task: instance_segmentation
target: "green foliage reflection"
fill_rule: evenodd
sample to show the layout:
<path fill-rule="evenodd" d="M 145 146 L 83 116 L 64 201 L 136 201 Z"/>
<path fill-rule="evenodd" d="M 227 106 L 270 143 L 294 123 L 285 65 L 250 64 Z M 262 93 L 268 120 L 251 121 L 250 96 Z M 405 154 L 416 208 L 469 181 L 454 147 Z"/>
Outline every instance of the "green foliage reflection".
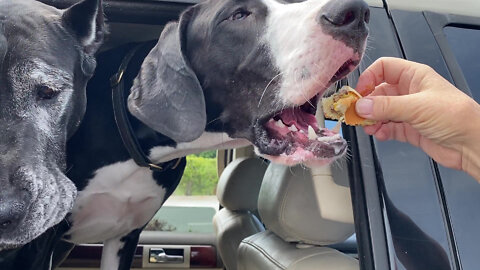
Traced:
<path fill-rule="evenodd" d="M 216 151 L 209 151 L 198 154 L 187 156 L 187 166 L 181 181 L 173 195 L 185 195 L 189 196 L 194 195 L 215 195 L 217 182 L 218 182 L 217 170 L 216 155 Z"/>

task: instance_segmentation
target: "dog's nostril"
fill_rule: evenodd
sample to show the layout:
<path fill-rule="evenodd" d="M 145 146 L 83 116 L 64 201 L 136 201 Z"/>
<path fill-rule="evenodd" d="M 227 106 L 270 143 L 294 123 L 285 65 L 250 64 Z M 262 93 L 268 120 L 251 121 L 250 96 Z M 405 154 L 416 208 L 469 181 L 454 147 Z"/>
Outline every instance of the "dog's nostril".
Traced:
<path fill-rule="evenodd" d="M 4 229 L 3 230 L 8 228 L 12 223 L 12 221 L 10 220 L 4 220 L 6 221 L 2 221 L 0 224 L 0 229 Z"/>
<path fill-rule="evenodd" d="M 368 24 L 370 20 L 370 11 L 368 8 L 365 12 L 364 17 L 364 22 Z"/>
<path fill-rule="evenodd" d="M 342 25 L 346 25 L 349 24 L 355 20 L 355 15 L 353 11 L 348 11 L 345 15 L 345 17 L 342 23 Z"/>
<path fill-rule="evenodd" d="M 9 208 L 4 205 L 3 205 L 0 210 L 0 231 L 9 231 L 16 228 L 20 224 L 24 217 L 25 213 L 23 209 Z"/>
<path fill-rule="evenodd" d="M 22 192 L 18 192 L 2 190 L 0 193 L 0 232 L 8 232 L 16 229 L 20 224 L 23 220 L 26 215 L 27 211 L 27 201 L 25 197 L 26 196 L 22 196 Z"/>

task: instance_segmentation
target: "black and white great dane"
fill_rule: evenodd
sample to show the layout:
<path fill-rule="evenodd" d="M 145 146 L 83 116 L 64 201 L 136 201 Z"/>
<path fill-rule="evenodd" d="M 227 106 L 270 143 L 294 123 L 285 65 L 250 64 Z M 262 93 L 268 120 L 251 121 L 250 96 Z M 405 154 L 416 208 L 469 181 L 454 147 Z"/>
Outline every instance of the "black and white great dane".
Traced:
<path fill-rule="evenodd" d="M 357 66 L 365 50 L 369 15 L 368 5 L 361 0 L 313 0 L 289 4 L 272 0 L 208 0 L 184 10 L 178 21 L 166 25 L 156 45 L 139 60 L 135 56 L 139 71 L 132 76 L 132 83 L 126 87 L 129 94 L 124 101 L 128 105 L 129 119 L 143 151 L 156 163 L 166 162 L 203 150 L 237 147 L 253 144 L 258 154 L 275 162 L 291 165 L 301 163 L 312 166 L 326 164 L 344 155 L 348 145 L 337 133 L 318 127 L 315 115 L 317 100 L 331 84 L 346 76 Z M 87 88 L 88 104 L 86 116 L 78 131 L 69 142 L 68 152 L 70 177 L 78 187 L 79 193 L 69 220 L 72 227 L 65 236 L 65 240 L 74 243 L 104 242 L 101 269 L 129 269 L 132 255 L 142 228 L 153 216 L 176 187 L 185 165 L 183 159 L 177 169 L 158 172 L 137 165 L 124 147 L 116 126 L 112 106 L 109 79 L 115 72 L 128 50 L 121 47 L 99 58 L 99 69 Z"/>

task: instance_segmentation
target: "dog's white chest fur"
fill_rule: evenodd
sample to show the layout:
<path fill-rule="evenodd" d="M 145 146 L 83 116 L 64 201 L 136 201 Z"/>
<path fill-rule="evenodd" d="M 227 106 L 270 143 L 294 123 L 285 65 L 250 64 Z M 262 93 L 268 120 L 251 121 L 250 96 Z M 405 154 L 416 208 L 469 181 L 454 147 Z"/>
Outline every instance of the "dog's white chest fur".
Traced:
<path fill-rule="evenodd" d="M 79 192 L 70 220 L 72 221 L 72 228 L 68 233 L 72 237 L 67 240 L 76 243 L 87 243 L 103 241 L 121 235 L 126 235 L 134 228 L 139 228 L 146 224 L 160 207 L 163 202 L 166 190 L 157 184 L 153 178 L 151 170 L 137 166 L 133 160 L 116 163 L 102 168 L 98 170 L 85 189 Z"/>
<path fill-rule="evenodd" d="M 151 169 L 138 167 L 132 159 L 124 162 L 120 162 L 103 167 L 96 171 L 94 177 L 90 179 L 85 189 L 79 192 L 71 215 L 72 227 L 68 233 L 69 237 L 68 241 L 75 243 L 87 243 L 100 242 L 126 235 L 134 229 L 143 227 L 153 216 L 161 206 L 167 191 L 153 179 Z M 248 145 L 248 141 L 239 139 L 235 140 L 222 133 L 215 133 L 205 132 L 201 137 L 192 142 L 179 144 L 175 147 L 169 147 L 161 146 L 151 149 L 150 158 L 156 162 L 162 162 L 181 157 L 193 153 L 211 149 L 233 148 Z"/>

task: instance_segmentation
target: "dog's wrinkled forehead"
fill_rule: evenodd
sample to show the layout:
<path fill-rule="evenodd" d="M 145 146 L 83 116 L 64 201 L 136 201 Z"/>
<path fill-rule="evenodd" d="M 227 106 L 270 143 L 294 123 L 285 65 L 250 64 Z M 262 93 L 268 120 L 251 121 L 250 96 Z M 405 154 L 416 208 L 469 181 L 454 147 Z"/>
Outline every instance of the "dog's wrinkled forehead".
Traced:
<path fill-rule="evenodd" d="M 73 74 L 79 54 L 74 45 L 74 40 L 61 23 L 61 12 L 54 8 L 35 1 L 19 0 L 21 1 L 1 1 L 0 6 L 0 51 L 1 75 L 5 81 L 0 93 L 4 97 L 1 102 L 3 107 L 15 105 L 15 111 L 19 112 L 28 108 L 26 101 L 33 93 L 35 86 L 41 85 L 58 91 L 72 89 Z M 17 102 L 7 102 L 12 99 Z"/>
<path fill-rule="evenodd" d="M 22 0 L 16 1 L 3 1 L 0 5 L 0 16 L 2 23 L 2 33 L 6 50 L 4 50 L 4 65 L 11 67 L 28 59 L 37 58 L 49 65 L 64 69 L 73 69 L 74 63 L 74 59 L 70 55 L 78 55 L 74 45 L 74 40 L 61 23 L 61 11 L 36 1 Z"/>
<path fill-rule="evenodd" d="M 71 91 L 73 88 L 73 75 L 71 71 L 56 68 L 54 64 L 50 64 L 39 58 L 33 58 L 31 59 L 26 59 L 11 66 L 7 67 L 8 69 L 6 73 L 7 77 L 7 82 L 10 87 L 6 94 L 12 99 L 5 101 L 9 104 L 16 105 L 9 109 L 18 110 L 24 110 L 29 108 L 21 105 L 27 105 L 31 99 L 31 95 L 35 94 L 35 88 L 47 87 L 56 91 Z M 58 109 L 60 106 L 52 106 L 52 109 Z"/>

